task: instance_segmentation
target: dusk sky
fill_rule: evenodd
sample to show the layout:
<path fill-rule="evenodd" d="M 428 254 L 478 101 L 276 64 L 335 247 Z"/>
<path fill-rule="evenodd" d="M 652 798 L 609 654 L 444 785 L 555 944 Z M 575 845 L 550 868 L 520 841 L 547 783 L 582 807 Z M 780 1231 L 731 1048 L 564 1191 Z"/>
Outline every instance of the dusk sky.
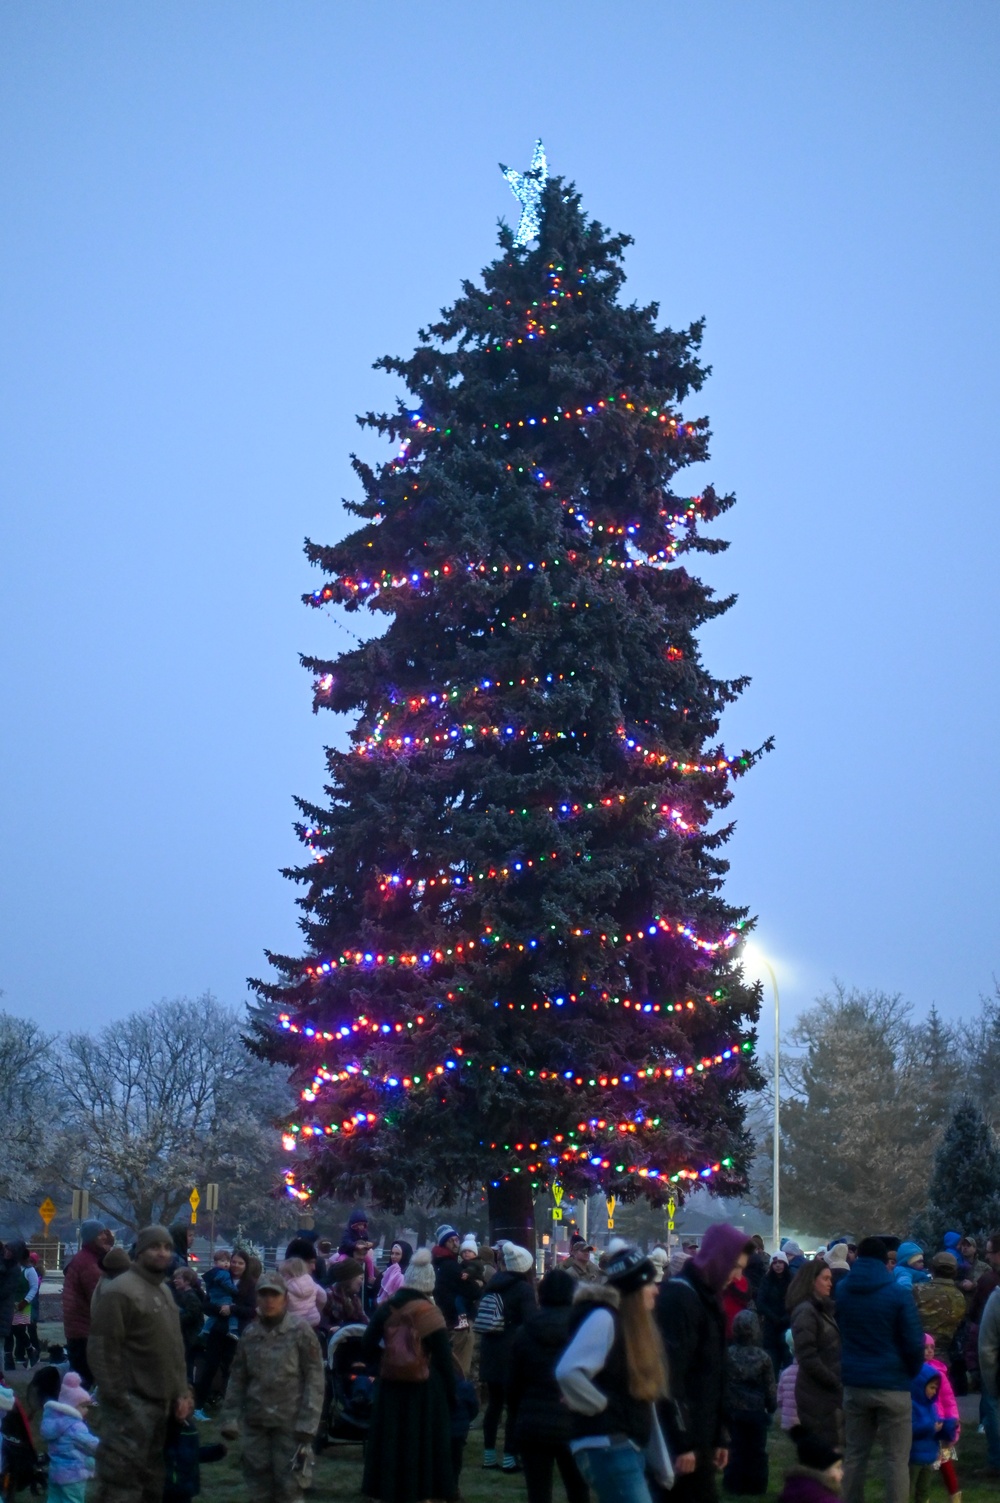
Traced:
<path fill-rule="evenodd" d="M 684 411 L 712 419 L 712 462 L 678 478 L 681 495 L 711 480 L 740 499 L 719 530 L 733 546 L 703 572 L 739 604 L 702 637 L 711 669 L 754 678 L 723 730 L 735 750 L 776 736 L 775 752 L 737 787 L 729 896 L 759 915 L 757 942 L 777 963 L 788 1020 L 833 981 L 896 992 L 957 1019 L 1000 974 L 998 903 L 998 352 L 1000 7 L 993 0 L 655 3 L 577 5 L 218 0 L 155 4 L 10 0 L 0 10 L 0 495 L 2 499 L 2 1007 L 52 1028 L 96 1026 L 156 999 L 211 991 L 238 1005 L 267 948 L 296 949 L 295 889 L 278 870 L 299 860 L 291 795 L 320 795 L 324 744 L 345 736 L 345 723 L 314 715 L 299 652 L 332 655 L 352 639 L 299 598 L 320 581 L 301 554 L 304 536 L 332 543 L 348 528 L 339 498 L 356 494 L 348 454 L 385 452 L 353 414 L 392 403 L 397 388 L 371 362 L 412 349 L 418 329 L 496 254 L 496 221 L 519 213 L 496 163 L 527 168 L 536 135 L 600 221 L 633 234 L 627 292 L 677 327 L 705 315 L 711 379 Z"/>

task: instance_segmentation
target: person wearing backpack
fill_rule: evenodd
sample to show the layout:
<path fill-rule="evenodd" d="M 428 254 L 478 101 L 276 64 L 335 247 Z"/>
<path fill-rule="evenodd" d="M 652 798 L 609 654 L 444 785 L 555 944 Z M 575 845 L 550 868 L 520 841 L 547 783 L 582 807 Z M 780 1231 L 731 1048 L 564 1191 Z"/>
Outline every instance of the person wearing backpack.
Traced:
<path fill-rule="evenodd" d="M 404 1273 L 403 1287 L 377 1308 L 361 1340 L 362 1360 L 378 1368 L 373 1409 L 365 1450 L 362 1493 L 383 1503 L 420 1503 L 429 1499 L 453 1499 L 458 1491 L 452 1463 L 452 1414 L 456 1406 L 455 1374 L 445 1318 L 431 1300 L 436 1276 L 429 1249 L 418 1249 Z"/>
<path fill-rule="evenodd" d="M 538 1307 L 533 1283 L 534 1259 L 530 1251 L 507 1241 L 502 1247 L 503 1269 L 492 1278 L 480 1300 L 473 1328 L 481 1337 L 479 1377 L 487 1388 L 488 1400 L 483 1420 L 484 1468 L 515 1472 L 519 1469 L 508 1417 L 501 1463 L 497 1457 L 496 1442 L 500 1419 L 507 1401 L 511 1354 L 516 1333 Z"/>

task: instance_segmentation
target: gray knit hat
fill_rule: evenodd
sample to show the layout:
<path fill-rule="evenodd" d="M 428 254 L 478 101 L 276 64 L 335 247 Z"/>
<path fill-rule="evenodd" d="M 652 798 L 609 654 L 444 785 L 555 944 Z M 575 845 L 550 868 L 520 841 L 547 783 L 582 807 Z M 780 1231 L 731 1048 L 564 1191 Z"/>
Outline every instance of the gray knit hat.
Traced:
<path fill-rule="evenodd" d="M 174 1244 L 170 1230 L 162 1224 L 154 1224 L 139 1231 L 136 1241 L 135 1252 L 137 1257 L 143 1252 L 151 1247 L 164 1244 L 173 1251 Z"/>
<path fill-rule="evenodd" d="M 404 1274 L 403 1285 L 425 1295 L 432 1295 L 435 1285 L 435 1274 L 430 1251 L 426 1248 L 420 1248 L 414 1254 Z"/>

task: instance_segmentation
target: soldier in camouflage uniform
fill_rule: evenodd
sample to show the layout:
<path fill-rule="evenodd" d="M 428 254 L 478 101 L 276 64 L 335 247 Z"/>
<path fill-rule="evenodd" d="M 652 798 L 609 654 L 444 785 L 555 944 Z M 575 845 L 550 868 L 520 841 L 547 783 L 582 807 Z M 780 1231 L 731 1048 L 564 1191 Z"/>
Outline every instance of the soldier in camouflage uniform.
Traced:
<path fill-rule="evenodd" d="M 293 1471 L 297 1451 L 312 1444 L 319 1427 L 324 1397 L 323 1363 L 318 1338 L 304 1319 L 288 1313 L 286 1285 L 280 1274 L 264 1274 L 257 1284 L 258 1319 L 249 1325 L 239 1343 L 229 1379 L 222 1419 L 222 1436 L 233 1439 L 243 1429 L 243 1467 L 250 1503 L 295 1503 L 301 1497 L 300 1486 Z"/>
<path fill-rule="evenodd" d="M 966 1299 L 956 1283 L 958 1263 L 954 1253 L 943 1251 L 936 1254 L 932 1261 L 932 1280 L 915 1284 L 912 1291 L 925 1332 L 934 1337 L 937 1351 L 946 1361 L 950 1345 L 957 1329 L 966 1316 Z"/>
<path fill-rule="evenodd" d="M 98 1384 L 100 1441 L 96 1469 L 96 1503 L 161 1503 L 164 1489 L 164 1453 L 169 1417 L 185 1420 L 192 1410 L 178 1310 L 169 1288 L 164 1285 L 174 1254 L 170 1233 L 164 1226 L 150 1226 L 138 1234 L 134 1264 L 112 1281 L 93 1304 L 86 1358 Z"/>

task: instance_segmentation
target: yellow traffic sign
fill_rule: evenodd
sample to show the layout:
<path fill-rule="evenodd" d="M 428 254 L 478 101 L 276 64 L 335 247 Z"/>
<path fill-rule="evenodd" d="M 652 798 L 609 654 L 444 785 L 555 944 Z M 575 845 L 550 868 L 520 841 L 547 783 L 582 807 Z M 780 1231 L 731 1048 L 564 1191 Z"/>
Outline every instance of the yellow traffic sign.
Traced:
<path fill-rule="evenodd" d="M 614 1212 L 616 1204 L 616 1197 L 613 1195 L 608 1195 L 606 1199 L 608 1214 L 608 1230 L 614 1230 Z"/>
<path fill-rule="evenodd" d="M 51 1221 L 57 1213 L 57 1207 L 51 1199 L 47 1197 L 38 1208 L 38 1213 L 47 1231 L 49 1225 Z"/>
<path fill-rule="evenodd" d="M 196 1186 L 192 1191 L 189 1197 L 189 1203 L 192 1209 L 191 1224 L 194 1225 L 197 1223 L 197 1211 L 202 1199 Z"/>
<path fill-rule="evenodd" d="M 554 1222 L 559 1222 L 563 1220 L 563 1211 L 561 1207 L 556 1207 L 552 1209 L 551 1215 Z"/>

